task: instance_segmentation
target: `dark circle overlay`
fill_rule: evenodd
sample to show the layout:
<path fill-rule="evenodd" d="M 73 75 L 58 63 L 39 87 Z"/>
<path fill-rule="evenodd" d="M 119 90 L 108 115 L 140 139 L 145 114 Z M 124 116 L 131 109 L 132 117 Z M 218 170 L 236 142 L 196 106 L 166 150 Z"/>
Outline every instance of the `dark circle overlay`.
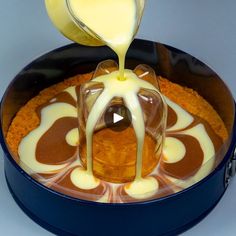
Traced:
<path fill-rule="evenodd" d="M 108 107 L 105 113 L 105 116 L 104 116 L 106 127 L 112 129 L 113 131 L 120 132 L 126 129 L 131 126 L 132 121 L 132 117 L 131 113 L 127 107 L 123 105 L 113 105 L 109 107 Z M 114 117 L 116 116 L 120 116 L 124 119 L 122 119 L 119 121 L 115 122 Z"/>

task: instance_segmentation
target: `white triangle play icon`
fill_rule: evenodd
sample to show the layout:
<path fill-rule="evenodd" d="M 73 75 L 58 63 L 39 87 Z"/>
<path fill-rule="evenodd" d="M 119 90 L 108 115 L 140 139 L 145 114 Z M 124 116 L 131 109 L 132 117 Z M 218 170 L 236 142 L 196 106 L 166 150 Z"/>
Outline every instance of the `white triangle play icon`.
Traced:
<path fill-rule="evenodd" d="M 113 122 L 114 124 L 124 119 L 125 118 L 116 113 L 113 113 Z"/>

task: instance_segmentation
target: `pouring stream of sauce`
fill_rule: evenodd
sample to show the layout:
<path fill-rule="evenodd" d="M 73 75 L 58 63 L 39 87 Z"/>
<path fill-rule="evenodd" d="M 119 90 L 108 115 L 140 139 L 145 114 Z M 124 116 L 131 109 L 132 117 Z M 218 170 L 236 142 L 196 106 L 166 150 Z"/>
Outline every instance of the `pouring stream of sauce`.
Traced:
<path fill-rule="evenodd" d="M 137 139 L 137 155 L 136 174 L 135 181 L 142 182 L 142 160 L 145 131 L 145 127 L 142 109 L 137 96 L 138 92 L 144 86 L 145 88 L 150 87 L 158 92 L 156 88 L 142 81 L 131 71 L 125 70 L 125 57 L 128 49 L 137 31 L 140 21 L 139 14 L 144 5 L 141 2 L 133 0 L 121 0 L 117 1 L 111 0 L 102 0 L 98 1 L 90 0 L 67 0 L 68 7 L 74 19 L 80 26 L 84 24 L 84 29 L 99 38 L 117 54 L 119 59 L 119 73 L 114 73 L 94 79 L 96 81 L 102 82 L 104 85 L 104 90 L 95 103 L 92 108 L 89 115 L 86 126 L 87 150 L 87 174 L 91 175 L 91 181 L 93 178 L 93 162 L 92 153 L 93 133 L 96 127 L 96 124 L 99 118 L 105 111 L 109 103 L 114 97 L 119 96 L 125 101 L 125 105 L 129 108 L 132 116 L 132 123 Z M 151 189 L 156 183 L 150 176 L 145 182 L 143 186 L 148 193 L 149 190 L 148 185 Z M 129 186 L 129 190 L 132 191 L 132 186 Z M 163 103 L 165 103 L 163 98 Z"/>
<path fill-rule="evenodd" d="M 125 80 L 124 72 L 125 66 L 125 57 L 128 49 L 137 31 L 139 24 L 139 6 L 135 0 L 121 0 L 117 1 L 111 0 L 101 0 L 97 1 L 91 0 L 68 0 L 68 5 L 71 13 L 74 18 L 80 25 L 84 25 L 84 28 L 101 40 L 108 46 L 118 55 L 119 61 L 119 75 L 118 79 Z"/>

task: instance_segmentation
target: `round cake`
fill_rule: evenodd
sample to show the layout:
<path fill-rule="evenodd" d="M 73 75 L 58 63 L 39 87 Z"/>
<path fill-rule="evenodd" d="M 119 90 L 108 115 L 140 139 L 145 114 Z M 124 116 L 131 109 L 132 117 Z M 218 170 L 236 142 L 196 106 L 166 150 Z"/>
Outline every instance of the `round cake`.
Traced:
<path fill-rule="evenodd" d="M 198 182 L 210 173 L 221 159 L 221 150 L 224 143 L 228 139 L 228 134 L 222 119 L 208 102 L 192 89 L 183 87 L 159 76 L 158 80 L 161 92 L 165 97 L 168 109 L 166 136 L 161 158 L 153 162 L 154 157 L 148 154 L 150 150 L 143 150 L 147 154 L 143 161 L 143 176 L 153 180 L 148 183 L 153 185 L 153 191 L 143 193 L 137 183 L 134 191 L 128 181 L 121 182 L 112 176 L 112 169 L 106 168 L 106 177 L 95 172 L 96 181 L 87 186 L 81 187 L 81 183 L 77 183 L 75 176 L 79 175 L 84 171 L 85 161 L 80 157 L 79 152 L 80 145 L 79 140 L 77 106 L 77 90 L 80 85 L 92 79 L 92 73 L 79 75 L 65 80 L 42 91 L 21 108 L 13 120 L 9 128 L 6 139 L 15 161 L 30 175 L 38 181 L 51 189 L 76 198 L 93 201 L 108 203 L 121 203 L 143 201 L 160 198 L 182 190 Z M 106 138 L 112 137 L 113 141 L 117 143 L 117 147 L 126 140 L 133 143 L 135 139 L 129 127 L 122 132 L 118 134 L 111 130 L 107 132 L 102 132 L 93 140 L 98 147 L 95 151 L 93 163 L 95 170 L 101 169 L 101 161 L 106 151 L 117 156 L 114 160 L 105 160 L 110 165 L 119 165 L 119 157 L 123 157 L 122 150 L 119 154 L 110 148 L 111 144 L 105 142 Z M 127 153 L 134 153 L 134 150 L 126 150 L 124 155 L 129 159 L 131 164 L 135 164 L 135 157 Z M 23 140 L 34 133 L 33 142 L 22 145 Z M 25 156 L 21 155 L 22 148 L 28 152 Z M 90 180 L 83 174 L 85 182 Z M 148 147 L 153 147 L 151 139 Z M 123 138 L 131 135 L 133 139 Z M 119 177 L 119 172 L 115 175 Z"/>

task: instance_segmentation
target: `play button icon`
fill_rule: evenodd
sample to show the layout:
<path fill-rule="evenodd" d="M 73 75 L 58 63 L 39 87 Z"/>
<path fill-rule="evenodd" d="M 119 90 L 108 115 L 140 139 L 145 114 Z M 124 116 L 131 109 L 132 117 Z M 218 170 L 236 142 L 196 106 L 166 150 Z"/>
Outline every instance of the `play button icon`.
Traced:
<path fill-rule="evenodd" d="M 105 113 L 105 119 L 106 127 L 118 132 L 122 131 L 130 126 L 132 121 L 132 117 L 130 112 L 128 108 L 127 108 L 123 105 L 113 105 L 109 107 L 108 107 Z"/>
<path fill-rule="evenodd" d="M 124 117 L 119 115 L 120 114 L 114 113 L 113 114 L 113 123 L 116 123 L 124 119 Z"/>

